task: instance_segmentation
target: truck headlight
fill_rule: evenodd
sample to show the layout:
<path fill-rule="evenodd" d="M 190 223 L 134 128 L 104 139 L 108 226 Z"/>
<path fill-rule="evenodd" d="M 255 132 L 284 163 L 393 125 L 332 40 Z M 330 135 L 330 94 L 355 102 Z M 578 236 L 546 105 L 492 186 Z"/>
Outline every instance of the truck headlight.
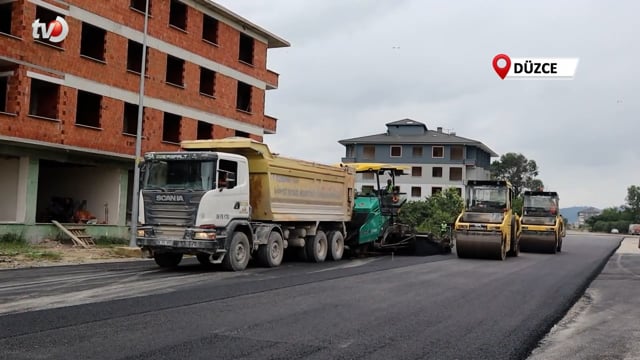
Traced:
<path fill-rule="evenodd" d="M 216 236 L 215 232 L 194 232 L 193 237 L 194 239 L 201 240 L 211 240 L 215 239 Z"/>
<path fill-rule="evenodd" d="M 143 230 L 137 230 L 137 236 L 140 237 L 145 237 L 145 231 Z"/>

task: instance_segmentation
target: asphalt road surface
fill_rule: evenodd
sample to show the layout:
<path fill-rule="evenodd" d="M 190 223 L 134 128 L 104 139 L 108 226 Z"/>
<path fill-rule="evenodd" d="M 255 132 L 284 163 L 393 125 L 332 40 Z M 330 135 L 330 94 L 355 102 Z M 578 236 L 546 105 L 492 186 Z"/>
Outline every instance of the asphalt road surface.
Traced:
<path fill-rule="evenodd" d="M 0 359 L 404 359 L 525 359 L 554 324 L 563 317 L 602 268 L 621 240 L 621 236 L 595 236 L 586 234 L 566 236 L 562 253 L 554 255 L 525 253 L 502 262 L 493 260 L 459 259 L 454 254 L 423 257 L 386 256 L 319 264 L 289 263 L 275 269 L 253 268 L 237 273 L 204 269 L 191 260 L 177 270 L 160 270 L 150 261 L 0 271 Z"/>

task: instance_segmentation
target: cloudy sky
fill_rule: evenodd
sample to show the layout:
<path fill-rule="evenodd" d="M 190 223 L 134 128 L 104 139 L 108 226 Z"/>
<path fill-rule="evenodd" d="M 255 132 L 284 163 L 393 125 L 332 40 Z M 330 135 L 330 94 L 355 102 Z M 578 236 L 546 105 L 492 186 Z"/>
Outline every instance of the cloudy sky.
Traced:
<path fill-rule="evenodd" d="M 287 156 L 327 163 L 337 163 L 346 151 L 337 140 L 385 132 L 385 123 L 409 117 L 423 122 L 431 129 L 441 126 L 464 137 L 480 140 L 499 154 L 516 152 L 536 161 L 546 188 L 560 192 L 562 206 L 592 205 L 601 208 L 624 204 L 627 186 L 640 183 L 640 62 L 640 1 L 505 1 L 350 0 L 216 0 L 222 5 L 291 42 L 291 48 L 269 50 L 268 67 L 281 74 L 279 89 L 268 92 L 266 113 L 279 118 L 277 135 L 266 135 L 265 140 L 275 151 Z M 576 57 L 580 59 L 575 78 L 571 80 L 500 80 L 491 67 L 492 58 L 500 52 L 515 57 Z"/>

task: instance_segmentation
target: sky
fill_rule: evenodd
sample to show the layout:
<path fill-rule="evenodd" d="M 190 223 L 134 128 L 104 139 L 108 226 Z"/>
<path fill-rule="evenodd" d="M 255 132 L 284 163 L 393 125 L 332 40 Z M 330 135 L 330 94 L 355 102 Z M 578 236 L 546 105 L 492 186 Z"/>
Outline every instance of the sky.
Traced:
<path fill-rule="evenodd" d="M 285 156 L 331 164 L 339 162 L 346 152 L 338 140 L 386 132 L 387 122 L 409 118 L 425 123 L 430 130 L 440 126 L 461 136 L 481 141 L 499 154 L 514 152 L 536 161 L 546 190 L 559 192 L 562 207 L 588 205 L 603 208 L 624 204 L 628 185 L 640 184 L 640 24 L 640 1 L 506 1 L 349 0 L 215 0 L 220 4 L 290 42 L 292 47 L 269 49 L 267 67 L 280 74 L 279 89 L 267 91 L 265 114 L 279 118 L 276 135 L 265 135 L 264 140 L 273 151 Z M 574 80 L 501 80 L 492 69 L 493 56 L 503 52 L 512 57 L 579 57 Z"/>

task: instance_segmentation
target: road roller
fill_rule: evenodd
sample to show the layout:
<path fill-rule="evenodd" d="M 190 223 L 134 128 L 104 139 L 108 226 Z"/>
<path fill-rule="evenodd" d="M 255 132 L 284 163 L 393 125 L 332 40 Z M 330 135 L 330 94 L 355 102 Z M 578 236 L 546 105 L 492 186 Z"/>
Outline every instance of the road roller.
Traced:
<path fill-rule="evenodd" d="M 454 226 L 455 246 L 459 258 L 485 258 L 503 260 L 508 256 L 519 256 L 520 221 L 518 215 L 514 213 L 512 204 L 514 195 L 511 183 L 505 180 L 471 180 L 466 183 L 465 198 L 465 205 L 462 212 L 457 218 Z"/>
<path fill-rule="evenodd" d="M 557 192 L 549 191 L 524 191 L 522 215 L 520 219 L 522 231 L 520 243 L 522 251 L 531 252 L 556 253 L 561 251 L 562 247 L 562 241 L 566 234 L 566 230 L 564 222 L 559 210 L 559 197 Z"/>

